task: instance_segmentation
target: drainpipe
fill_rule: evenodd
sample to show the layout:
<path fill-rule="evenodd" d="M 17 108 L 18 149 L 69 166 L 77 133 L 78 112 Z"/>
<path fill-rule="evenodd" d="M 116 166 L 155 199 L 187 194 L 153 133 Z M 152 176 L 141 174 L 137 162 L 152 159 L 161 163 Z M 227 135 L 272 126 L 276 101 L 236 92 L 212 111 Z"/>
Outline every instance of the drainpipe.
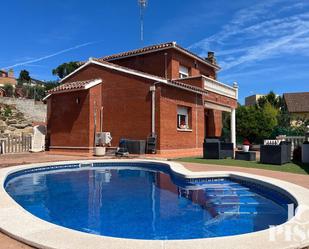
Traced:
<path fill-rule="evenodd" d="M 195 124 L 196 140 L 196 148 L 198 148 L 198 95 L 196 92 L 195 96 L 196 94 L 195 99 Z"/>
<path fill-rule="evenodd" d="M 233 143 L 234 147 L 235 150 L 236 148 L 236 112 L 235 108 L 232 108 L 231 111 L 231 142 Z M 235 90 L 235 97 L 237 101 L 238 99 L 238 86 L 237 82 L 235 82 L 233 83 L 233 87 Z"/>
<path fill-rule="evenodd" d="M 155 94 L 156 88 L 155 84 L 157 83 L 154 83 L 154 84 L 150 86 L 150 90 L 152 97 L 152 102 L 151 113 L 152 117 L 151 124 L 151 136 L 154 136 L 155 134 Z"/>
<path fill-rule="evenodd" d="M 164 58 L 165 62 L 164 60 L 165 66 L 164 64 L 165 68 L 165 78 L 166 80 L 168 76 L 167 75 L 167 55 L 169 54 L 165 53 L 164 54 Z"/>

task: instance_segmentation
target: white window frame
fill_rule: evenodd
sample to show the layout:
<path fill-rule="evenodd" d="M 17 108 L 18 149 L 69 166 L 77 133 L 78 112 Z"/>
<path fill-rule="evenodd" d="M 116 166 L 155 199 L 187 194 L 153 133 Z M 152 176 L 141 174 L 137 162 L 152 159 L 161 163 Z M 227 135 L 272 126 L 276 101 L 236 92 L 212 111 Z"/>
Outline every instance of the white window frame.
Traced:
<path fill-rule="evenodd" d="M 182 65 L 180 65 L 179 68 L 179 78 L 185 78 L 189 77 L 189 68 Z"/>
<path fill-rule="evenodd" d="M 185 130 L 189 129 L 189 108 L 187 107 L 182 106 L 178 106 L 177 109 L 177 129 L 180 129 Z M 185 116 L 185 125 L 181 125 L 181 116 Z"/>

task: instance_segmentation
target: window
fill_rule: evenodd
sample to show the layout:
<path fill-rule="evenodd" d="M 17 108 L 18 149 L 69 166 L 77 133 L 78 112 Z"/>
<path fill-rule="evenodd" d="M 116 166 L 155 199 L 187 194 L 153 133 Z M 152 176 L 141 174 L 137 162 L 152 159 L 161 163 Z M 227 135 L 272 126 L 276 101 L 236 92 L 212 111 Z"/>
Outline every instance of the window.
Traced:
<path fill-rule="evenodd" d="M 190 108 L 181 106 L 178 106 L 177 111 L 177 128 L 180 129 L 190 129 L 189 122 L 189 120 Z"/>
<path fill-rule="evenodd" d="M 185 78 L 189 76 L 189 68 L 181 65 L 179 67 L 179 78 Z"/>

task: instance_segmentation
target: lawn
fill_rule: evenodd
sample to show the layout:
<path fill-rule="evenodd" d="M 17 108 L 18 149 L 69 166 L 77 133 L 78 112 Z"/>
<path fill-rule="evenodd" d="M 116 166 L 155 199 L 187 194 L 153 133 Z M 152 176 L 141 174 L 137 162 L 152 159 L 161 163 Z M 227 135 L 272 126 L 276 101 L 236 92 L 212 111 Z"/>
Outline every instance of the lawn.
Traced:
<path fill-rule="evenodd" d="M 294 163 L 294 162 L 289 163 L 282 165 L 276 165 L 262 164 L 256 161 L 248 161 L 229 159 L 223 159 L 219 160 L 211 159 L 204 159 L 200 157 L 188 157 L 186 158 L 182 158 L 176 159 L 176 161 L 187 162 L 205 164 L 214 165 L 233 166 L 251 168 L 256 168 L 268 170 L 287 172 L 301 174 L 309 175 L 309 164 Z"/>

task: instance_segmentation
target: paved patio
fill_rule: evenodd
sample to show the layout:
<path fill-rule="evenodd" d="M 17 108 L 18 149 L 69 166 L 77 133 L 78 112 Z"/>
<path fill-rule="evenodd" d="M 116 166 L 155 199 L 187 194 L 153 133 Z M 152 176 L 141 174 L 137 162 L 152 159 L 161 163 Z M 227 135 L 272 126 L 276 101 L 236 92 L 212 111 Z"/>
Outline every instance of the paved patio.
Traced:
<path fill-rule="evenodd" d="M 227 171 L 225 170 L 237 171 L 271 177 L 291 182 L 309 189 L 309 175 L 304 175 L 281 172 L 266 170 L 250 168 L 238 167 L 227 166 L 211 165 L 191 163 L 181 163 L 188 169 L 192 171 Z M 82 155 L 56 155 L 45 152 L 46 153 L 29 153 L 10 155 L 0 155 L 0 168 L 12 166 L 17 165 L 34 163 L 43 162 L 62 161 L 79 160 L 84 160 L 98 158 L 94 157 L 86 157 Z M 28 249 L 32 248 L 11 238 L 4 234 L 0 232 L 0 242 L 1 248 L 11 249 Z"/>

